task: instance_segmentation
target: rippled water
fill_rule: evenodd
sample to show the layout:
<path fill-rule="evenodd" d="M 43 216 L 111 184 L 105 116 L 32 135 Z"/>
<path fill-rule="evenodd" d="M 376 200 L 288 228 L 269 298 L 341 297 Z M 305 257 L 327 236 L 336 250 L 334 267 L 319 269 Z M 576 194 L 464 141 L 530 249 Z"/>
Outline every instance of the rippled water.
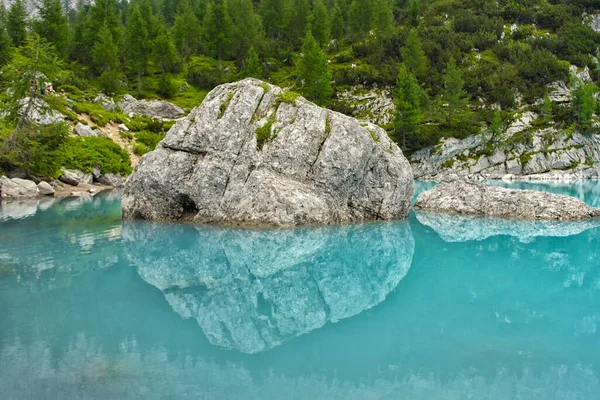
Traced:
<path fill-rule="evenodd" d="M 87 198 L 3 204 L 0 210 L 0 386 L 2 399 L 538 399 L 597 399 L 600 395 L 600 223 L 537 223 L 411 213 L 409 221 L 291 230 L 254 230 L 137 222 L 121 223 L 118 192 Z M 517 183 L 512 185 L 575 195 L 594 205 L 600 205 L 600 182 L 545 184 Z M 420 183 L 420 190 L 432 183 Z"/>

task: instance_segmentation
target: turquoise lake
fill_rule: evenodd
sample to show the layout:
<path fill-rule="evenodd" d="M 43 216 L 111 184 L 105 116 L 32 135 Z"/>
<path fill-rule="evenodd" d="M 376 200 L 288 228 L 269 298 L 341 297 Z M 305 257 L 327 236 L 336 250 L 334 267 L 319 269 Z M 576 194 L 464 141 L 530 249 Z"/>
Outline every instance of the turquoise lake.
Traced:
<path fill-rule="evenodd" d="M 95 197 L 3 204 L 0 210 L 0 399 L 446 399 L 600 399 L 600 221 L 571 223 L 524 222 L 412 213 L 407 221 L 322 228 L 284 229 L 243 229 L 121 221 L 119 193 L 104 193 Z M 502 186 L 550 191 L 577 196 L 593 206 L 600 206 L 600 181 L 577 183 L 494 183 Z M 418 191 L 431 187 L 434 183 L 418 182 Z"/>

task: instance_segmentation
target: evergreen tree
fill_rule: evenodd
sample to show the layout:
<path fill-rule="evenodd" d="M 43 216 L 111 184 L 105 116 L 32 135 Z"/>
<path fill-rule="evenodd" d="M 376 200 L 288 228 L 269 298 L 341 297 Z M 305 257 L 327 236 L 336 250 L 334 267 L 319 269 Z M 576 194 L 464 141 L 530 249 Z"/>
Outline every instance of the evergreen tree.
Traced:
<path fill-rule="evenodd" d="M 158 66 L 165 72 L 174 72 L 180 61 L 177 51 L 172 39 L 164 27 L 154 42 L 152 53 L 154 63 Z"/>
<path fill-rule="evenodd" d="M 245 59 L 244 66 L 244 76 L 247 77 L 262 78 L 262 67 L 258 55 L 254 49 L 254 47 L 251 47 L 248 53 L 248 57 Z"/>
<path fill-rule="evenodd" d="M 126 48 L 128 57 L 128 61 L 136 73 L 137 77 L 138 94 L 141 94 L 141 75 L 146 71 L 151 45 L 148 35 L 147 27 L 138 6 L 134 4 L 130 9 L 130 14 L 127 22 L 126 41 Z"/>
<path fill-rule="evenodd" d="M 13 42 L 14 46 L 18 47 L 24 44 L 27 36 L 26 31 L 26 14 L 21 0 L 15 0 L 11 5 L 8 12 L 6 24 L 7 33 L 11 38 Z"/>
<path fill-rule="evenodd" d="M 329 72 L 325 53 L 320 49 L 312 34 L 308 32 L 304 41 L 302 49 L 303 56 L 300 59 L 298 65 L 298 74 L 302 84 L 302 92 L 304 96 L 322 105 L 330 98 L 333 92 L 331 85 L 331 76 Z"/>
<path fill-rule="evenodd" d="M 243 60 L 249 53 L 250 48 L 260 49 L 263 44 L 264 38 L 264 33 L 261 20 L 258 14 L 255 12 L 252 0 L 232 0 L 229 2 L 233 24 L 232 39 L 232 50 L 237 56 L 239 61 Z"/>
<path fill-rule="evenodd" d="M 345 27 L 346 23 L 344 19 L 344 15 L 342 11 L 337 2 L 334 7 L 331 21 L 331 34 L 332 38 L 339 41 L 343 39 L 345 32 Z"/>
<path fill-rule="evenodd" d="M 81 27 L 76 27 L 75 44 L 76 52 L 80 57 L 83 62 L 89 63 L 93 62 L 92 50 L 99 40 L 99 33 L 103 27 L 107 28 L 111 34 L 113 43 L 119 50 L 123 44 L 123 25 L 119 16 L 116 0 L 95 0 L 93 4 L 89 7 L 89 11 L 85 15 L 84 20 Z"/>
<path fill-rule="evenodd" d="M 288 21 L 289 11 L 285 0 L 263 0 L 260 4 L 260 13 L 267 36 L 271 39 L 280 40 L 282 37 L 283 32 L 285 32 Z"/>
<path fill-rule="evenodd" d="M 455 61 L 451 58 L 448 64 L 446 73 L 444 77 L 445 88 L 444 95 L 444 99 L 447 103 L 447 107 L 448 111 L 447 116 L 447 123 L 451 125 L 456 122 L 456 120 L 466 109 L 467 102 L 466 93 L 464 89 L 464 81 L 460 70 L 456 65 Z"/>
<path fill-rule="evenodd" d="M 155 13 L 153 8 L 149 0 L 139 0 L 137 4 L 138 4 L 139 9 L 146 26 L 149 40 L 153 42 L 164 27 L 163 23 L 159 19 L 159 18 Z"/>
<path fill-rule="evenodd" d="M 500 112 L 497 110 L 495 110 L 493 116 L 492 120 L 490 124 L 490 132 L 492 135 L 492 137 L 499 139 L 502 133 L 502 120 Z"/>
<path fill-rule="evenodd" d="M 348 22 L 352 33 L 358 36 L 361 40 L 365 40 L 367 33 L 372 29 L 373 9 L 373 0 L 352 0 L 349 10 L 348 18 Z"/>
<path fill-rule="evenodd" d="M 113 40 L 113 36 L 110 30 L 107 26 L 102 26 L 98 34 L 98 40 L 92 50 L 92 55 L 95 68 L 100 75 L 100 81 L 103 91 L 108 94 L 115 92 L 118 87 L 120 77 L 119 58 L 119 49 Z"/>
<path fill-rule="evenodd" d="M 313 5 L 313 9 L 310 20 L 310 27 L 312 34 L 314 38 L 321 47 L 325 46 L 329 43 L 331 32 L 330 19 L 329 21 L 328 11 L 324 3 L 320 0 L 316 0 Z"/>
<path fill-rule="evenodd" d="M 12 40 L 6 31 L 6 30 L 3 24 L 0 28 L 0 70 L 4 66 L 9 63 L 12 58 L 13 53 L 14 49 Z"/>
<path fill-rule="evenodd" d="M 175 43 L 181 55 L 187 59 L 192 54 L 198 50 L 200 46 L 200 37 L 201 33 L 199 20 L 193 11 L 190 0 L 181 0 L 179 7 L 179 11 L 175 18 L 175 22 L 173 27 L 173 31 Z"/>
<path fill-rule="evenodd" d="M 222 59 L 228 56 L 230 47 L 232 40 L 232 35 L 233 25 L 226 6 L 224 0 L 212 0 L 208 5 L 207 11 L 204 19 L 203 34 L 204 41 L 212 56 L 216 58 L 219 62 L 219 70 L 222 71 Z"/>
<path fill-rule="evenodd" d="M 572 91 L 573 95 L 572 100 L 572 105 L 579 128 L 585 131 L 591 127 L 592 118 L 597 109 L 597 103 L 594 94 L 598 91 L 598 87 L 593 83 L 588 83 L 573 77 L 572 78 Z"/>
<path fill-rule="evenodd" d="M 413 27 L 417 27 L 419 23 L 419 18 L 420 12 L 419 5 L 417 1 L 418 0 L 413 0 L 410 5 L 409 16 L 409 20 L 410 22 Z"/>
<path fill-rule="evenodd" d="M 376 31 L 377 36 L 380 41 L 388 40 L 393 36 L 394 32 L 394 19 L 392 10 L 390 5 L 389 0 L 374 0 L 373 3 L 373 27 Z"/>
<path fill-rule="evenodd" d="M 554 119 L 553 112 L 553 104 L 547 92 L 544 97 L 543 102 L 541 109 L 541 114 L 545 123 L 549 123 Z"/>
<path fill-rule="evenodd" d="M 39 8 L 39 13 L 40 19 L 37 24 L 36 29 L 40 36 L 50 43 L 53 44 L 60 56 L 64 59 L 66 58 L 69 52 L 70 31 L 67 18 L 63 11 L 62 7 L 59 0 L 42 0 L 41 6 Z"/>
<path fill-rule="evenodd" d="M 427 59 L 422 48 L 421 42 L 418 36 L 416 29 L 411 29 L 408 36 L 404 47 L 400 51 L 404 62 L 410 72 L 419 77 L 422 77 L 426 71 L 427 63 Z"/>
<path fill-rule="evenodd" d="M 293 16 L 289 24 L 287 24 L 287 31 L 286 35 L 294 48 L 298 48 L 301 45 L 309 25 L 309 23 L 311 16 L 311 4 L 310 0 L 290 0 L 291 8 L 293 11 Z"/>
<path fill-rule="evenodd" d="M 415 77 L 403 63 L 400 66 L 396 84 L 397 86 L 395 100 L 396 110 L 395 125 L 396 141 L 401 138 L 402 142 L 402 148 L 406 150 L 406 138 L 414 138 L 418 134 L 422 116 L 420 100 L 421 96 L 421 90 Z"/>

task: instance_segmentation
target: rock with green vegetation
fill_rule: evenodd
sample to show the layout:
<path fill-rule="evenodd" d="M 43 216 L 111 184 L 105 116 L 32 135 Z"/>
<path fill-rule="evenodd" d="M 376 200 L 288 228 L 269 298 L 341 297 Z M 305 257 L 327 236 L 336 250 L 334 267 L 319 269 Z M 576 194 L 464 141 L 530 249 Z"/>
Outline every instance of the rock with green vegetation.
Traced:
<path fill-rule="evenodd" d="M 340 109 L 356 118 L 384 126 L 391 124 L 394 120 L 395 112 L 395 107 L 392 95 L 393 90 L 390 88 L 366 88 L 360 85 L 358 85 L 346 90 L 342 90 L 337 93 L 336 108 Z"/>
<path fill-rule="evenodd" d="M 74 132 L 79 136 L 86 137 L 98 137 L 107 138 L 106 134 L 100 130 L 98 129 L 93 129 L 90 127 L 79 122 L 79 123 L 76 124 L 74 128 Z"/>
<path fill-rule="evenodd" d="M 422 193 L 418 197 L 414 206 L 415 210 L 431 211 L 444 213 L 529 220 L 572 221 L 594 219 L 600 218 L 600 208 L 595 208 L 586 204 L 581 200 L 573 197 L 533 190 L 523 190 L 503 188 L 460 179 L 445 179 L 432 189 Z"/>
<path fill-rule="evenodd" d="M 100 104 L 103 108 L 110 112 L 114 112 L 116 110 L 117 106 L 113 98 L 105 95 L 106 94 L 101 93 L 93 100 L 94 102 L 95 103 Z"/>
<path fill-rule="evenodd" d="M 330 224 L 356 221 L 401 219 L 407 217 L 414 189 L 410 165 L 396 144 L 392 142 L 384 130 L 371 123 L 362 123 L 350 117 L 317 106 L 302 97 L 286 102 L 283 90 L 256 79 L 249 78 L 238 82 L 219 86 L 209 93 L 202 104 L 173 126 L 154 151 L 144 155 L 136 169 L 126 182 L 123 200 L 123 215 L 128 219 L 172 220 L 191 219 L 197 222 L 235 224 L 290 226 L 308 224 Z"/>
<path fill-rule="evenodd" d="M 171 119 L 179 119 L 185 115 L 185 110 L 174 104 L 161 100 L 138 100 L 127 93 L 118 104 L 119 108 L 127 115 L 144 115 L 152 118 Z"/>
<path fill-rule="evenodd" d="M 63 167 L 61 176 L 59 178 L 60 181 L 73 186 L 77 186 L 80 184 L 93 184 L 93 176 L 91 173 L 87 174 L 79 170 L 70 170 Z"/>
<path fill-rule="evenodd" d="M 4 200 L 5 199 L 28 198 L 36 197 L 40 194 L 37 186 L 33 181 L 24 179 L 16 178 L 11 179 L 5 176 L 0 176 L 0 198 Z"/>

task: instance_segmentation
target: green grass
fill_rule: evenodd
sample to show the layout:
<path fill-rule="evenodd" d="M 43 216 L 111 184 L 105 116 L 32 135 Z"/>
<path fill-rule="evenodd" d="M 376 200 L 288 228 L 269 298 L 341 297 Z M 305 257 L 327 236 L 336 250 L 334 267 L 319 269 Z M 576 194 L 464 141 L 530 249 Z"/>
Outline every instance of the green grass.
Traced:
<path fill-rule="evenodd" d="M 265 144 L 271 141 L 277 137 L 277 134 L 272 134 L 272 126 L 276 119 L 276 109 L 269 117 L 266 123 L 261 127 L 256 129 L 255 133 L 257 140 L 257 151 L 262 151 Z"/>

